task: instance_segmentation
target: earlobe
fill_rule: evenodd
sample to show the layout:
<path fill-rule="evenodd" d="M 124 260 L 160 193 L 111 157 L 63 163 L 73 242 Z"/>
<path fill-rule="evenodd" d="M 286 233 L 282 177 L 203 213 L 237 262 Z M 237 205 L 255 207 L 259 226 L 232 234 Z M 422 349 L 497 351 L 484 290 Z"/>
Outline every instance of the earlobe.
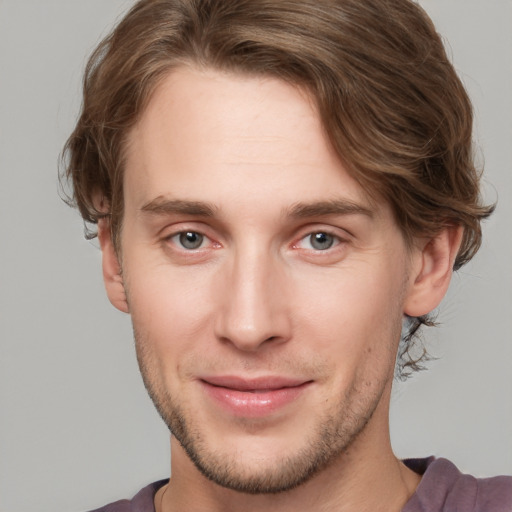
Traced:
<path fill-rule="evenodd" d="M 98 237 L 102 253 L 102 265 L 104 282 L 108 298 L 114 307 L 125 313 L 129 313 L 129 311 L 121 269 L 112 239 L 109 220 L 104 218 L 98 221 Z"/>
<path fill-rule="evenodd" d="M 448 289 L 453 271 L 454 262 L 462 240 L 463 230 L 461 226 L 446 227 L 435 237 L 424 242 L 422 247 L 414 258 L 413 269 L 404 308 L 404 313 L 409 316 L 416 317 L 428 314 L 438 306 L 445 295 Z"/>

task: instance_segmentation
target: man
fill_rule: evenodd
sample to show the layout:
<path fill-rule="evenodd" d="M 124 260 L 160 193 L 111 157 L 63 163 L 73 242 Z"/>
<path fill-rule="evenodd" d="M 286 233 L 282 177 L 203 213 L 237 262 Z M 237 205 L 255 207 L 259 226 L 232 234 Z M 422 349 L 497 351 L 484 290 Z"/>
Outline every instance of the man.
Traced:
<path fill-rule="evenodd" d="M 66 148 L 76 203 L 86 221 L 97 223 L 107 295 L 115 307 L 131 315 L 139 363 L 147 390 L 171 432 L 172 479 L 146 487 L 130 502 L 118 502 L 100 510 L 174 511 L 231 510 L 468 510 L 495 511 L 512 509 L 512 481 L 505 477 L 476 481 L 443 459 L 400 462 L 391 451 L 388 412 L 397 351 L 400 365 L 415 369 L 421 362 L 408 358 L 414 334 L 445 295 L 452 273 L 475 255 L 481 240 L 480 223 L 493 209 L 480 204 L 478 178 L 471 156 L 471 106 L 429 19 L 417 5 L 406 0 L 269 1 L 227 0 L 147 0 L 138 2 L 92 56 L 85 75 L 83 112 Z"/>

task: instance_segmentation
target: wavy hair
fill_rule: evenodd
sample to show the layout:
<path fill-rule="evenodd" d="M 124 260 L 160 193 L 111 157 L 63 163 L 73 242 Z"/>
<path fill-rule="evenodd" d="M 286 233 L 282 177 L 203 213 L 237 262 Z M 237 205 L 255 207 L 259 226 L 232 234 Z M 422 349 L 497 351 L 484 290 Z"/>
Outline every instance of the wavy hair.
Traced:
<path fill-rule="evenodd" d="M 238 73 L 272 76 L 306 88 L 315 100 L 327 135 L 351 174 L 370 193 L 389 202 L 406 240 L 410 242 L 417 236 L 433 237 L 446 226 L 461 225 L 464 229 L 463 240 L 453 268 L 458 269 L 473 257 L 481 243 L 481 222 L 494 208 L 482 204 L 479 189 L 480 172 L 475 168 L 472 145 L 472 108 L 467 94 L 446 54 L 441 40 L 428 16 L 417 4 L 408 0 L 207 0 L 142 0 L 137 2 L 92 54 L 86 68 L 83 85 L 83 101 L 79 120 L 64 149 L 65 176 L 73 183 L 72 200 L 88 226 L 109 215 L 114 244 L 118 249 L 123 213 L 123 149 L 127 134 L 137 121 L 158 84 L 174 67 L 190 64 Z M 416 332 L 419 326 L 430 321 L 419 317 L 412 322 L 410 332 Z M 411 360 L 412 367 L 416 369 L 418 361 Z"/>

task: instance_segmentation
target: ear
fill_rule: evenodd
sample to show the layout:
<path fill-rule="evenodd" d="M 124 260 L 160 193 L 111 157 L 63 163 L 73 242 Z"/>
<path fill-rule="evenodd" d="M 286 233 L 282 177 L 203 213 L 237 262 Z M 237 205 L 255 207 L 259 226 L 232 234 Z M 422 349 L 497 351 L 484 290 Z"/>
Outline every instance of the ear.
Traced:
<path fill-rule="evenodd" d="M 129 309 L 127 301 L 121 269 L 112 239 L 109 219 L 103 218 L 98 221 L 98 237 L 102 253 L 102 265 L 104 282 L 107 294 L 110 301 L 116 308 L 125 313 L 129 313 Z"/>
<path fill-rule="evenodd" d="M 413 271 L 403 312 L 410 317 L 417 317 L 428 314 L 438 306 L 445 295 L 448 289 L 453 271 L 454 262 L 462 240 L 463 230 L 461 226 L 446 227 L 435 237 L 423 242 L 415 251 L 413 258 Z"/>

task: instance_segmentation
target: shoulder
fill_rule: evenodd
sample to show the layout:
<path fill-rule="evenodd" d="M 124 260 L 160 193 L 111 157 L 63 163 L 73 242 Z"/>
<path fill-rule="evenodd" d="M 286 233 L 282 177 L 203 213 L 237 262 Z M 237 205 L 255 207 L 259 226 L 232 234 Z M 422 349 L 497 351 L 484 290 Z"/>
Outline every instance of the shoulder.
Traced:
<path fill-rule="evenodd" d="M 131 500 L 125 499 L 114 502 L 94 510 L 90 512 L 154 512 L 154 497 L 159 488 L 168 482 L 168 480 L 160 480 L 149 485 L 140 490 Z"/>
<path fill-rule="evenodd" d="M 403 462 L 410 468 L 423 475 L 420 483 L 414 495 L 403 510 L 403 512 L 499 512 L 512 511 L 512 476 L 498 476 L 490 478 L 479 478 L 460 472 L 456 466 L 446 459 L 431 457 L 427 459 L 411 459 Z"/>

